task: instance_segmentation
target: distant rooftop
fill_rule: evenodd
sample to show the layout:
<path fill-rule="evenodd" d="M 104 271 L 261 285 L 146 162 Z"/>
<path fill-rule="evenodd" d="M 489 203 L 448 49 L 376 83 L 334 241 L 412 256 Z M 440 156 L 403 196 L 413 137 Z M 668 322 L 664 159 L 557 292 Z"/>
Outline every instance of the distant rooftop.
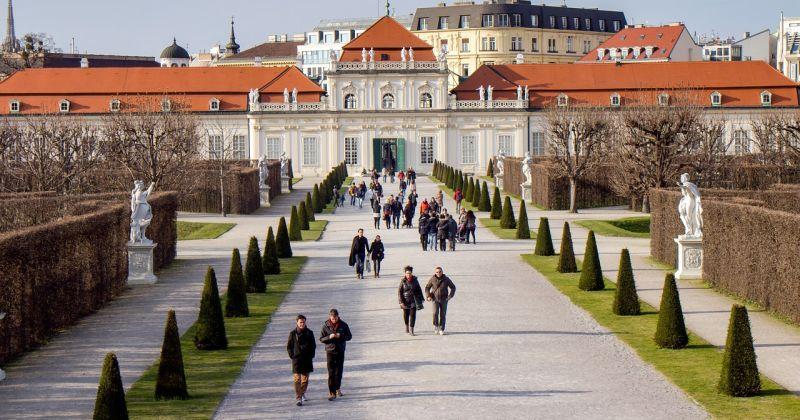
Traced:
<path fill-rule="evenodd" d="M 340 18 L 322 19 L 311 31 L 318 31 L 335 30 L 343 28 L 352 29 L 366 29 L 381 18 L 379 17 L 369 17 L 365 18 Z M 413 16 L 414 15 L 408 14 L 410 15 L 393 16 L 393 18 L 407 28 L 410 28 Z"/>

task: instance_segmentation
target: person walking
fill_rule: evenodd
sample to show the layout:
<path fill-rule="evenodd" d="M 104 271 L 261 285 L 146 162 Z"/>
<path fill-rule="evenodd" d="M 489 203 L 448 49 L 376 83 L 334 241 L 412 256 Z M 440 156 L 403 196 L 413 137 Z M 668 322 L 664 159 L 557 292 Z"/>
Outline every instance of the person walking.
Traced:
<path fill-rule="evenodd" d="M 436 195 L 435 200 L 440 208 L 444 207 L 443 206 L 443 193 L 440 189 Z"/>
<path fill-rule="evenodd" d="M 385 248 L 380 235 L 377 234 L 370 247 L 370 253 L 371 259 L 373 263 L 373 274 L 376 279 L 380 277 L 381 262 L 384 258 Z"/>
<path fill-rule="evenodd" d="M 407 228 L 412 228 L 414 212 L 414 208 L 410 199 L 406 203 L 405 207 L 403 209 L 403 215 L 404 219 L 403 226 Z"/>
<path fill-rule="evenodd" d="M 455 251 L 455 246 L 456 238 L 458 230 L 458 226 L 452 215 L 448 215 L 448 235 L 449 247 L 450 251 Z"/>
<path fill-rule="evenodd" d="M 422 214 L 427 212 L 430 207 L 430 205 L 428 202 L 427 198 L 423 198 L 423 200 L 420 204 L 420 213 Z"/>
<path fill-rule="evenodd" d="M 448 276 L 444 275 L 441 267 L 436 267 L 434 275 L 429 280 L 425 288 L 426 299 L 433 302 L 434 307 L 433 316 L 434 334 L 445 335 L 446 317 L 448 301 L 454 297 L 456 291 L 456 287 L 452 281 Z"/>
<path fill-rule="evenodd" d="M 387 229 L 391 229 L 392 202 L 393 198 L 391 194 L 386 200 L 383 206 L 383 217 Z"/>
<path fill-rule="evenodd" d="M 400 225 L 400 220 L 403 208 L 402 205 L 401 198 L 398 197 L 392 201 L 391 209 L 392 215 L 392 222 L 395 229 L 399 229 Z"/>
<path fill-rule="evenodd" d="M 430 216 L 428 223 L 428 246 L 429 250 L 433 251 L 438 250 L 438 225 L 439 219 L 435 212 L 429 210 Z"/>
<path fill-rule="evenodd" d="M 352 335 L 347 323 L 340 319 L 338 310 L 334 308 L 329 311 L 329 319 L 324 323 L 319 340 L 325 344 L 328 374 L 329 401 L 333 401 L 338 397 L 342 397 L 341 387 L 346 347 L 346 342 L 352 340 Z"/>
<path fill-rule="evenodd" d="M 306 317 L 300 313 L 296 318 L 296 328 L 290 332 L 287 344 L 287 351 L 291 360 L 294 385 L 297 406 L 302 406 L 306 399 L 305 395 L 308 385 L 309 375 L 313 370 L 313 358 L 315 357 L 316 341 L 313 333 L 306 326 Z"/>
<path fill-rule="evenodd" d="M 404 276 L 401 280 L 398 289 L 398 298 L 399 304 L 403 312 L 403 318 L 405 325 L 406 333 L 415 336 L 414 331 L 416 316 L 416 311 L 423 309 L 423 294 L 419 283 L 417 277 L 413 275 L 413 267 L 407 265 L 404 269 Z"/>
<path fill-rule="evenodd" d="M 473 244 L 476 244 L 475 236 L 476 224 L 476 216 L 472 210 L 468 210 L 466 216 L 466 229 L 467 227 L 466 236 L 466 243 L 469 244 L 469 237 L 471 233 L 473 240 Z"/>
<path fill-rule="evenodd" d="M 364 182 L 362 182 L 358 188 L 356 192 L 356 196 L 358 205 L 360 209 L 363 208 L 363 203 L 367 188 Z"/>
<path fill-rule="evenodd" d="M 461 209 L 461 203 L 463 199 L 463 194 L 461 189 L 457 188 L 454 194 L 453 198 L 456 203 L 456 213 L 459 213 Z"/>
<path fill-rule="evenodd" d="M 357 234 L 353 239 L 349 259 L 349 266 L 355 266 L 356 272 L 356 277 L 359 279 L 364 279 L 363 274 L 366 254 L 369 253 L 370 249 L 368 240 L 364 236 L 364 229 L 358 229 Z"/>
<path fill-rule="evenodd" d="M 383 175 L 383 183 L 385 183 L 387 182 L 388 170 L 385 166 L 383 169 L 382 177 Z"/>
<path fill-rule="evenodd" d="M 382 205 L 379 197 L 376 197 L 372 204 L 372 214 L 374 223 L 374 227 L 380 231 L 380 224 Z"/>
<path fill-rule="evenodd" d="M 370 185 L 367 189 L 364 195 L 364 200 L 366 201 L 368 200 L 370 204 L 370 210 L 372 207 L 372 205 L 375 199 L 374 189 L 372 184 L 370 184 Z"/>
<path fill-rule="evenodd" d="M 418 221 L 418 231 L 420 235 L 420 241 L 423 251 L 427 251 L 428 241 L 428 224 L 430 219 L 427 211 L 423 211 Z"/>
<path fill-rule="evenodd" d="M 447 217 L 443 213 L 439 219 L 437 223 L 437 238 L 439 242 L 438 245 L 439 251 L 446 251 L 446 241 L 449 236 L 449 226 Z"/>

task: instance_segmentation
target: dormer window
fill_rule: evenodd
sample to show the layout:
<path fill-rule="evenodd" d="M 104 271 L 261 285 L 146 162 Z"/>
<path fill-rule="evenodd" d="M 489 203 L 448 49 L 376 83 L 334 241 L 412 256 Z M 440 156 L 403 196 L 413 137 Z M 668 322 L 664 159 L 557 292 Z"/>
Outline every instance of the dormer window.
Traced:
<path fill-rule="evenodd" d="M 761 101 L 762 106 L 763 106 L 767 107 L 772 105 L 772 94 L 768 91 L 764 91 L 760 93 Z"/>
<path fill-rule="evenodd" d="M 166 98 L 163 98 L 161 102 L 161 106 L 162 112 L 170 112 L 171 110 L 171 103 L 170 99 Z"/>
<path fill-rule="evenodd" d="M 645 46 L 645 56 L 646 58 L 650 58 L 652 56 L 654 49 L 655 48 L 651 46 L 647 46 L 646 48 Z"/>
<path fill-rule="evenodd" d="M 711 106 L 713 107 L 717 107 L 721 106 L 722 100 L 722 95 L 718 92 L 714 91 L 710 96 L 711 102 Z"/>
<path fill-rule="evenodd" d="M 21 105 L 20 101 L 16 100 L 13 100 L 9 101 L 9 111 L 12 113 L 16 113 L 20 112 L 21 106 Z"/>
<path fill-rule="evenodd" d="M 557 100 L 557 105 L 560 107 L 565 107 L 569 105 L 569 98 L 566 94 L 562 93 L 558 95 Z"/>
<path fill-rule="evenodd" d="M 209 107 L 210 111 L 219 111 L 220 109 L 220 102 L 218 99 L 214 98 L 212 98 L 209 102 Z"/>
<path fill-rule="evenodd" d="M 59 102 L 59 108 L 60 112 L 65 113 L 66 113 L 70 111 L 70 103 L 68 100 L 64 99 Z"/>
<path fill-rule="evenodd" d="M 121 107 L 121 101 L 117 99 L 112 99 L 109 104 L 109 108 L 111 112 L 119 112 Z"/>
<path fill-rule="evenodd" d="M 615 93 L 610 96 L 610 103 L 611 107 L 619 107 L 621 103 L 621 96 L 617 93 Z"/>
<path fill-rule="evenodd" d="M 670 95 L 666 93 L 663 93 L 658 96 L 658 102 L 659 106 L 668 106 L 669 104 L 670 99 Z"/>

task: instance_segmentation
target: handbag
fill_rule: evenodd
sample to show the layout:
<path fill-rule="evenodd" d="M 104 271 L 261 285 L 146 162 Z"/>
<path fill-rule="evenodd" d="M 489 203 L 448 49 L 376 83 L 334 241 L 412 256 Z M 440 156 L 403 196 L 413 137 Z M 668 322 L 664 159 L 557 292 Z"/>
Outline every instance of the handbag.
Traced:
<path fill-rule="evenodd" d="M 371 272 L 371 266 L 370 261 L 371 260 L 367 259 L 366 264 L 366 270 L 367 272 Z"/>

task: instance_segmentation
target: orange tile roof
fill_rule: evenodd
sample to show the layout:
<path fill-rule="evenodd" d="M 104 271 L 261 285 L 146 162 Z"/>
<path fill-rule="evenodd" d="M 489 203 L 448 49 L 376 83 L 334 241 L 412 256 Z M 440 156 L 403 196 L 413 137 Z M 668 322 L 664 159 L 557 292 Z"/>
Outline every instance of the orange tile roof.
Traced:
<path fill-rule="evenodd" d="M 562 93 L 567 94 L 574 103 L 608 106 L 610 94 L 617 93 L 623 96 L 623 105 L 645 102 L 652 92 L 684 91 L 691 92 L 699 105 L 709 105 L 708 95 L 716 90 L 723 95 L 723 106 L 738 107 L 761 106 L 760 93 L 767 89 L 773 94 L 772 101 L 773 106 L 799 106 L 797 85 L 764 62 L 758 61 L 743 62 L 664 62 L 593 66 L 570 64 L 518 64 L 483 66 L 453 90 L 458 99 L 477 99 L 479 85 L 486 87 L 491 84 L 493 88 L 493 99 L 515 99 L 517 86 L 529 86 L 530 106 L 535 108 L 549 106 L 551 99 Z"/>
<path fill-rule="evenodd" d="M 302 102 L 316 102 L 324 92 L 322 88 L 306 77 L 300 69 L 292 67 L 220 67 L 198 68 L 137 68 L 29 69 L 17 72 L 0 84 L 0 110 L 0 114 L 9 114 L 9 108 L 4 104 L 13 99 L 21 101 L 22 113 L 32 113 L 53 112 L 58 109 L 59 100 L 66 99 L 71 102 L 70 113 L 104 113 L 109 111 L 109 103 L 113 99 L 124 101 L 133 97 L 162 97 L 166 95 L 180 99 L 192 111 L 209 111 L 209 101 L 213 98 L 221 100 L 220 109 L 224 111 L 246 111 L 249 89 L 257 88 L 261 94 L 260 102 L 283 102 L 283 89 L 298 89 L 298 100 Z"/>
<path fill-rule="evenodd" d="M 647 46 L 654 47 L 649 60 L 663 60 L 669 58 L 682 33 L 686 30 L 686 26 L 682 25 L 671 25 L 647 27 L 626 27 L 612 36 L 595 49 L 577 61 L 582 63 L 591 62 L 614 62 L 607 50 L 602 61 L 598 59 L 597 50 L 602 48 L 608 50 L 614 48 L 640 48 L 641 53 L 635 59 L 632 50 L 624 57 L 617 56 L 621 59 L 646 61 L 644 50 Z"/>
<path fill-rule="evenodd" d="M 432 46 L 415 35 L 391 17 L 385 16 L 375 22 L 360 35 L 344 46 L 342 55 L 338 61 L 362 61 L 362 49 L 374 49 L 376 61 L 381 61 L 381 54 L 386 54 L 385 61 L 401 61 L 400 52 L 403 48 L 414 48 L 414 60 L 419 61 L 436 61 Z"/>

